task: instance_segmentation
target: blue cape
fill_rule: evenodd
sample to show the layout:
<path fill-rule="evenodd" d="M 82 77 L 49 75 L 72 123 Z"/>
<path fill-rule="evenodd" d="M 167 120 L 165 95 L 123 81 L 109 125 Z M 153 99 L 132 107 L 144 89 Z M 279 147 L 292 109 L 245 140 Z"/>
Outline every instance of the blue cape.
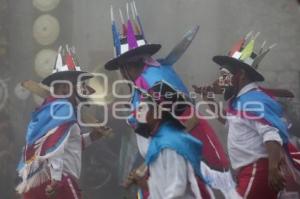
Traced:
<path fill-rule="evenodd" d="M 40 107 L 34 112 L 32 113 L 32 117 L 27 129 L 26 136 L 26 147 L 24 147 L 21 159 L 18 165 L 17 170 L 21 170 L 25 165 L 26 159 L 25 154 L 26 150 L 35 150 L 34 146 L 35 146 L 37 140 L 38 140 L 47 134 L 51 130 L 57 127 L 61 126 L 65 124 L 69 124 L 69 126 L 77 121 L 76 117 L 74 113 L 73 107 L 69 101 L 65 99 L 56 99 L 44 104 Z M 68 128 L 59 138 L 54 146 L 46 150 L 46 153 L 52 152 L 56 148 L 58 148 L 66 136 Z M 34 175 L 34 171 L 33 174 L 29 174 L 30 176 Z"/>
<path fill-rule="evenodd" d="M 288 131 L 287 124 L 282 120 L 283 114 L 283 110 L 280 104 L 272 98 L 263 92 L 261 91 L 256 90 L 252 90 L 240 96 L 235 98 L 231 103 L 230 105 L 233 110 L 240 111 L 245 113 L 249 113 L 252 115 L 257 116 L 262 119 L 267 123 L 272 126 L 278 129 L 280 135 L 282 139 L 284 144 L 288 143 Z"/>
<path fill-rule="evenodd" d="M 27 129 L 26 138 L 26 143 L 27 145 L 31 145 L 37 140 L 42 137 L 52 129 L 61 125 L 65 123 L 74 122 L 76 122 L 76 117 L 74 113 L 73 107 L 69 101 L 65 99 L 57 99 L 49 103 L 45 104 L 36 111 L 32 113 L 32 117 Z"/>
<path fill-rule="evenodd" d="M 191 163 L 197 176 L 201 177 L 203 180 L 201 173 L 200 166 L 202 146 L 201 142 L 185 132 L 183 128 L 178 126 L 174 121 L 167 121 L 162 124 L 159 128 L 155 135 L 152 137 L 145 160 L 146 164 L 149 165 L 153 163 L 157 158 L 161 151 L 165 149 L 170 149 L 176 151 L 180 155 L 184 157 L 184 159 Z"/>

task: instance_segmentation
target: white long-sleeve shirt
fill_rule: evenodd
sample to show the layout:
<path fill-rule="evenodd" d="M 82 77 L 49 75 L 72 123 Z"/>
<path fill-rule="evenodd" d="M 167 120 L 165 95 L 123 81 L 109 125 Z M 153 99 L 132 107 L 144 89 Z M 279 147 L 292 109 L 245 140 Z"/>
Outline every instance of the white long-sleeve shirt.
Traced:
<path fill-rule="evenodd" d="M 201 195 L 194 171 L 192 165 L 181 156 L 174 151 L 170 149 L 164 149 L 159 155 L 157 159 L 151 164 L 149 168 L 150 172 L 150 176 L 148 182 L 150 197 L 149 199 L 202 199 Z M 209 185 L 206 185 L 206 188 L 209 193 L 210 197 L 213 199 L 215 198 L 214 194 L 210 187 L 221 190 L 224 195 L 226 199 L 242 199 L 235 190 L 235 183 L 232 178 L 230 171 L 224 172 L 216 171 L 211 169 L 203 162 L 199 162 L 201 165 L 201 172 L 204 178 L 209 181 Z"/>
<path fill-rule="evenodd" d="M 229 114 L 227 114 L 227 122 L 226 126 L 228 127 L 228 150 L 229 156 L 233 169 L 238 169 L 249 164 L 254 162 L 259 159 L 268 157 L 267 150 L 266 152 L 265 142 L 270 141 L 275 141 L 282 144 L 282 140 L 277 129 L 271 126 L 252 120 Z M 258 89 L 258 85 L 254 83 L 250 83 L 240 90 L 237 96 L 240 96 L 253 89 Z"/>
<path fill-rule="evenodd" d="M 60 156 L 56 156 L 49 159 L 48 160 L 48 165 L 50 169 L 51 179 L 55 180 L 60 181 L 63 173 L 67 173 L 78 179 L 80 178 L 81 168 L 81 157 L 83 146 L 85 147 L 91 144 L 91 140 L 90 135 L 89 133 L 83 134 L 81 134 L 80 128 L 77 124 L 73 124 L 70 129 L 69 136 L 62 150 L 64 150 L 63 151 Z"/>
<path fill-rule="evenodd" d="M 179 155 L 174 151 L 169 149 L 162 150 L 162 152 L 154 163 L 150 167 L 150 177 L 148 181 L 150 192 L 151 199 L 157 199 L 169 197 L 170 198 L 188 198 L 201 198 L 198 194 L 200 191 L 195 177 L 193 168 L 190 163 L 186 161 L 183 157 Z M 210 186 L 221 191 L 224 195 L 226 199 L 241 199 L 238 195 L 235 190 L 235 184 L 232 178 L 230 171 L 224 172 L 216 171 L 211 169 L 203 162 L 199 162 L 201 165 L 201 172 L 205 179 L 209 180 Z M 136 135 L 138 148 L 141 155 L 145 158 L 149 145 L 151 138 L 145 138 L 137 134 Z M 207 189 L 210 193 L 211 198 L 214 198 L 214 195 L 210 187 L 207 185 Z"/>
<path fill-rule="evenodd" d="M 169 149 L 163 149 L 155 161 L 149 166 L 150 176 L 148 182 L 150 198 L 148 199 L 200 199 L 201 197 L 197 182 L 194 171 L 192 165 L 188 162 L 180 155 L 176 151 Z"/>

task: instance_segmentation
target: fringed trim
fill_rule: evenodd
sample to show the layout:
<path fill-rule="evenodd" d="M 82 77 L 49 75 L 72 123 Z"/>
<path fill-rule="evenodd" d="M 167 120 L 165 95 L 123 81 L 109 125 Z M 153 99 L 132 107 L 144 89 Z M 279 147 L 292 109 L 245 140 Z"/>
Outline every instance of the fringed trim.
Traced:
<path fill-rule="evenodd" d="M 50 174 L 49 170 L 45 167 L 44 167 L 32 175 L 31 177 L 27 178 L 29 175 L 26 167 L 23 171 L 20 171 L 21 174 L 19 175 L 22 175 L 23 181 L 16 187 L 16 191 L 20 194 L 22 194 L 29 191 L 31 189 L 37 187 L 46 182 L 49 180 L 50 180 Z"/>
<path fill-rule="evenodd" d="M 16 187 L 16 191 L 20 194 L 24 193 L 28 191 L 32 188 L 36 187 L 42 184 L 51 179 L 51 177 L 49 169 L 47 163 L 49 158 L 62 155 L 64 147 L 67 141 L 70 134 L 70 130 L 69 128 L 68 133 L 56 149 L 42 156 L 41 155 L 41 149 L 48 136 L 53 134 L 54 133 L 56 129 L 50 131 L 47 135 L 42 138 L 36 143 L 35 148 L 36 152 L 35 153 L 36 157 L 33 161 L 29 163 L 25 163 L 24 167 L 23 168 L 19 170 L 19 175 L 22 179 L 22 182 Z"/>

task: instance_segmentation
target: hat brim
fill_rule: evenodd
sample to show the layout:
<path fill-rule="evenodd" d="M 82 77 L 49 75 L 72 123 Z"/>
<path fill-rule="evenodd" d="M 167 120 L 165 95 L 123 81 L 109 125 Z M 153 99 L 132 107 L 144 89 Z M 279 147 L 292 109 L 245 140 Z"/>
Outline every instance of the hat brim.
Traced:
<path fill-rule="evenodd" d="M 53 81 L 58 80 L 74 80 L 74 82 L 76 82 L 78 77 L 83 74 L 86 74 L 80 79 L 83 81 L 92 78 L 93 76 L 92 74 L 87 72 L 81 71 L 63 71 L 61 72 L 57 72 L 50 75 L 43 80 L 42 81 L 41 83 L 47 86 L 50 86 Z"/>
<path fill-rule="evenodd" d="M 239 68 L 243 68 L 251 77 L 253 81 L 264 81 L 264 77 L 259 72 L 249 65 L 241 61 L 231 57 L 227 56 L 214 56 L 212 60 L 220 66 L 226 68 L 230 71 L 231 71 L 231 69 Z"/>
<path fill-rule="evenodd" d="M 160 44 L 148 44 L 144 45 L 128 51 L 117 57 L 109 61 L 105 64 L 105 69 L 110 71 L 114 70 L 118 70 L 121 65 L 122 67 L 122 64 L 126 63 L 127 60 L 133 57 L 137 57 L 146 55 L 150 55 L 151 56 L 158 52 L 160 50 L 161 46 Z"/>

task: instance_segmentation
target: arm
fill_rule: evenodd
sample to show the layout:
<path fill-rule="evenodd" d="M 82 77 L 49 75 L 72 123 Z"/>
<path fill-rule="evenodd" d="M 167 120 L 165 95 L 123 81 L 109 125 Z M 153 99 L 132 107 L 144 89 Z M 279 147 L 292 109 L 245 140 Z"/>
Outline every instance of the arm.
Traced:
<path fill-rule="evenodd" d="M 83 149 L 87 147 L 93 143 L 94 142 L 100 139 L 105 136 L 110 135 L 111 131 L 111 129 L 110 128 L 105 126 L 100 126 L 102 127 L 98 127 L 92 128 L 92 131 L 88 133 L 81 134 L 82 140 Z"/>
<path fill-rule="evenodd" d="M 269 158 L 269 186 L 271 186 L 274 190 L 278 190 L 278 191 L 282 190 L 285 186 L 285 181 L 284 176 L 281 170 L 281 164 L 283 163 L 283 159 L 281 153 L 281 146 L 278 142 L 274 141 L 267 141 L 265 144 L 266 146 Z"/>
<path fill-rule="evenodd" d="M 285 187 L 285 182 L 284 177 L 281 171 L 281 166 L 284 161 L 282 154 L 282 140 L 279 134 L 279 130 L 271 126 L 259 123 L 260 122 L 255 122 L 255 125 L 259 133 L 262 137 L 268 154 L 269 166 L 268 170 L 269 174 L 269 180 L 268 178 L 269 183 L 269 187 L 270 186 L 275 190 L 281 190 Z"/>

